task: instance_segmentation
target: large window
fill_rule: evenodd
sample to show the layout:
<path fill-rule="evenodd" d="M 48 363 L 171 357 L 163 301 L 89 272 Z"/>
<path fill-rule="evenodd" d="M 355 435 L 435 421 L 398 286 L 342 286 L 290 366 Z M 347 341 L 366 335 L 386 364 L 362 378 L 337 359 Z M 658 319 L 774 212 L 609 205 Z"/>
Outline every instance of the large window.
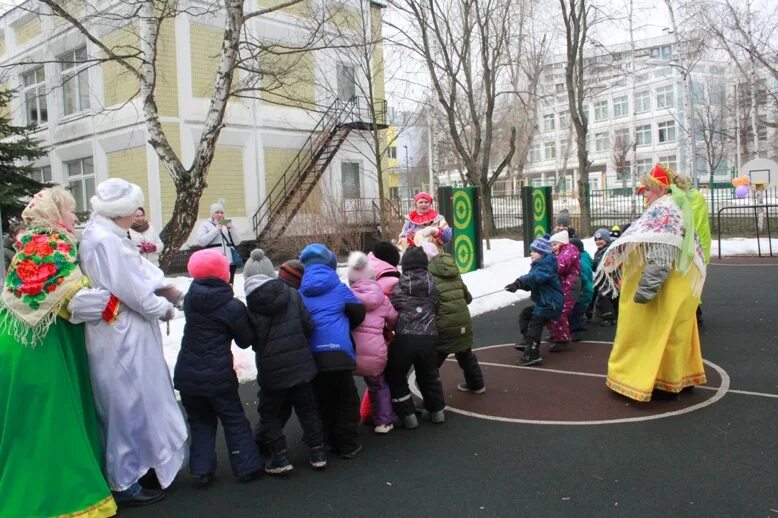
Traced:
<path fill-rule="evenodd" d="M 559 118 L 560 128 L 564 129 L 569 128 L 570 124 L 570 115 L 569 111 L 564 111 L 559 114 Z"/>
<path fill-rule="evenodd" d="M 80 159 L 66 162 L 64 164 L 67 179 L 68 187 L 76 201 L 76 212 L 83 212 L 89 210 L 89 200 L 93 196 L 95 184 L 93 161 L 92 156 Z"/>
<path fill-rule="evenodd" d="M 643 158 L 637 160 L 636 165 L 637 175 L 641 176 L 645 175 L 649 173 L 653 166 L 653 160 L 650 158 Z"/>
<path fill-rule="evenodd" d="M 635 98 L 635 112 L 639 114 L 647 112 L 651 110 L 651 99 L 649 91 L 645 91 L 636 93 Z"/>
<path fill-rule="evenodd" d="M 355 67 L 349 66 L 342 64 L 337 64 L 337 81 L 338 99 L 346 101 L 352 100 L 356 94 Z"/>
<path fill-rule="evenodd" d="M 359 167 L 359 163 L 355 162 L 341 162 L 342 186 L 342 195 L 343 199 L 357 199 L 361 197 Z"/>
<path fill-rule="evenodd" d="M 540 145 L 536 143 L 537 144 L 533 144 L 530 148 L 529 159 L 530 162 L 537 162 L 541 161 L 541 156 Z"/>
<path fill-rule="evenodd" d="M 675 142 L 675 130 L 674 121 L 665 121 L 658 123 L 658 142 L 662 143 Z"/>
<path fill-rule="evenodd" d="M 649 125 L 645 125 L 636 127 L 636 145 L 639 147 L 652 145 L 652 127 L 649 123 Z"/>
<path fill-rule="evenodd" d="M 22 75 L 23 93 L 25 105 L 26 119 L 26 123 L 30 125 L 39 125 L 47 122 L 48 116 L 46 97 L 45 73 L 43 65 Z"/>
<path fill-rule="evenodd" d="M 621 128 L 614 131 L 614 142 L 618 142 L 620 146 L 624 147 L 628 147 L 630 145 L 631 141 L 628 128 Z"/>
<path fill-rule="evenodd" d="M 395 146 L 389 146 L 387 152 L 387 157 L 391 159 L 396 159 L 397 157 L 397 147 Z"/>
<path fill-rule="evenodd" d="M 594 107 L 595 115 L 595 120 L 598 121 L 606 120 L 609 116 L 608 111 L 608 104 L 607 99 L 606 101 L 602 101 L 595 103 Z"/>
<path fill-rule="evenodd" d="M 627 116 L 629 109 L 628 96 L 624 95 L 619 97 L 614 98 L 613 102 L 614 106 L 614 118 Z"/>
<path fill-rule="evenodd" d="M 543 115 L 543 132 L 549 132 L 555 130 L 555 114 L 553 113 Z"/>
<path fill-rule="evenodd" d="M 668 155 L 666 156 L 662 156 L 658 157 L 658 161 L 660 162 L 673 171 L 676 171 L 677 167 L 676 155 Z"/>
<path fill-rule="evenodd" d="M 544 145 L 544 156 L 545 160 L 551 160 L 556 158 L 556 147 L 555 142 L 546 142 Z"/>
<path fill-rule="evenodd" d="M 63 114 L 67 115 L 88 109 L 90 107 L 88 74 L 86 48 L 82 47 L 58 57 L 61 64 L 61 70 L 63 89 Z"/>
<path fill-rule="evenodd" d="M 52 183 L 53 178 L 50 166 L 46 166 L 42 167 L 34 168 L 31 171 L 30 176 L 32 179 L 37 181 L 41 183 Z"/>
<path fill-rule="evenodd" d="M 567 154 L 568 148 L 568 143 L 566 140 L 562 140 L 560 144 L 560 156 L 564 158 Z"/>
<path fill-rule="evenodd" d="M 609 135 L 606 131 L 601 133 L 595 133 L 595 151 L 599 152 L 608 151 L 610 146 Z"/>
<path fill-rule="evenodd" d="M 657 104 L 657 108 L 669 108 L 674 106 L 674 99 L 673 86 L 669 84 L 668 86 L 657 88 L 656 93 Z"/>

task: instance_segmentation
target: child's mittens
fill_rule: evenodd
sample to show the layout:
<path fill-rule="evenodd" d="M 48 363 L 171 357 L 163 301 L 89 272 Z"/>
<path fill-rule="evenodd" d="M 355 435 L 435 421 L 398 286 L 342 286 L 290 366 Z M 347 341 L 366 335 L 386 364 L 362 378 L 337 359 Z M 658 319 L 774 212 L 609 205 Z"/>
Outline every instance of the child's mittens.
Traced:
<path fill-rule="evenodd" d="M 509 292 L 514 293 L 518 290 L 521 289 L 521 284 L 519 280 L 517 278 L 517 280 L 510 284 L 506 285 L 504 289 Z"/>

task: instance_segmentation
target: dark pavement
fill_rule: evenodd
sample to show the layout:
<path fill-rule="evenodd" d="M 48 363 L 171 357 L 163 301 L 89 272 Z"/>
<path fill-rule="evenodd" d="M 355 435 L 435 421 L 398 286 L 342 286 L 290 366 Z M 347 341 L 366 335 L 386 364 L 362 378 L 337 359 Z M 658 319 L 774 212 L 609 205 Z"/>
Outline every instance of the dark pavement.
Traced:
<path fill-rule="evenodd" d="M 223 437 L 218 438 L 219 467 L 215 484 L 206 490 L 193 489 L 188 471 L 182 472 L 162 502 L 147 508 L 122 510 L 122 516 L 364 516 L 737 516 L 778 517 L 778 433 L 778 265 L 711 265 L 704 295 L 703 357 L 724 369 L 731 379 L 730 392 L 713 404 L 682 415 L 631 423 L 569 426 L 501 422 L 448 413 L 445 425 L 423 423 L 416 431 L 396 430 L 386 436 L 375 436 L 369 427 L 360 428 L 364 451 L 353 461 L 332 458 L 325 472 L 314 472 L 307 464 L 308 449 L 300 443 L 300 430 L 294 418 L 286 428 L 294 470 L 287 478 L 270 477 L 240 485 L 230 473 Z M 516 342 L 518 305 L 475 318 L 476 341 L 479 347 Z M 519 388 L 505 392 L 504 406 L 536 408 L 559 406 L 559 391 L 530 389 L 534 374 L 521 369 L 507 369 Z M 616 414 L 629 400 L 611 397 L 601 378 L 598 384 L 582 383 L 581 390 L 594 390 L 592 398 L 607 397 Z M 249 418 L 256 421 L 256 384 L 240 387 Z M 612 341 L 614 329 L 591 325 L 587 340 Z M 609 347 L 602 344 L 581 344 L 564 359 L 568 363 L 590 347 Z M 447 387 L 459 382 L 448 367 L 444 371 Z M 543 368 L 553 368 L 553 355 L 548 355 Z M 499 411 L 499 403 L 491 402 L 492 411 Z"/>

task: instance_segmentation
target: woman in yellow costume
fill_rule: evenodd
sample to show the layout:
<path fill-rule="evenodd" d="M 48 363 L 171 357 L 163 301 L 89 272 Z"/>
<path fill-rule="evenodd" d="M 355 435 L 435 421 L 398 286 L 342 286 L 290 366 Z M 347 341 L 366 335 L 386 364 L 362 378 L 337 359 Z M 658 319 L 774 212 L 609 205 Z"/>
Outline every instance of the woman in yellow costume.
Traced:
<path fill-rule="evenodd" d="M 597 272 L 597 278 L 605 281 L 614 293 L 621 291 L 617 332 L 608 364 L 607 386 L 618 393 L 638 401 L 650 401 L 652 396 L 658 399 L 675 399 L 683 388 L 706 383 L 695 313 L 706 275 L 706 269 L 703 252 L 695 237 L 692 207 L 687 196 L 687 182 L 661 164 L 657 164 L 643 180 L 636 193 L 645 195 L 649 207 L 608 249 Z"/>
<path fill-rule="evenodd" d="M 59 516 L 102 517 L 116 515 L 116 505 L 102 473 L 103 455 L 91 388 L 83 325 L 74 323 L 101 319 L 111 296 L 106 290 L 82 289 L 86 282 L 77 263 L 76 241 L 73 232 L 77 219 L 74 214 L 75 202 L 71 194 L 59 186 L 37 192 L 22 214 L 28 229 L 18 238 L 16 255 L 12 261 L 0 297 L 0 516 L 25 518 Z"/>

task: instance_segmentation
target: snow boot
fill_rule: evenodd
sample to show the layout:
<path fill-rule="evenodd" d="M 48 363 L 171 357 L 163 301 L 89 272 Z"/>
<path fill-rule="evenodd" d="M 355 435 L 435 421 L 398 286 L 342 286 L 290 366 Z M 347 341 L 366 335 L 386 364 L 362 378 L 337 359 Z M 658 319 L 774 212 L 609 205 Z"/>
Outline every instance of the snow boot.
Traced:
<path fill-rule="evenodd" d="M 518 365 L 521 366 L 528 366 L 540 364 L 542 362 L 542 358 L 540 355 L 540 341 L 536 341 L 528 346 L 524 353 L 523 357 L 519 360 Z"/>

